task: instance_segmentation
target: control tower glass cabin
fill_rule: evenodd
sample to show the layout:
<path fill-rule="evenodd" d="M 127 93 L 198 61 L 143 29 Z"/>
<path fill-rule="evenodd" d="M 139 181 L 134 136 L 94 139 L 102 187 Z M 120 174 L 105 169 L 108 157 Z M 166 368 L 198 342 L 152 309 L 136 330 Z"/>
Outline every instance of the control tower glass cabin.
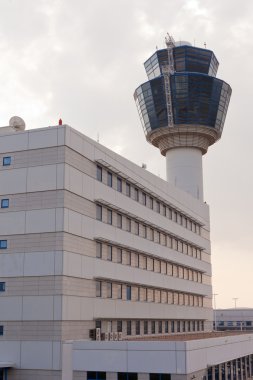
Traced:
<path fill-rule="evenodd" d="M 219 63 L 211 50 L 191 46 L 188 42 L 175 43 L 170 35 L 166 40 L 167 48 L 156 51 L 144 64 L 147 75 L 149 80 L 138 87 L 135 91 L 134 96 L 139 114 L 147 140 L 160 149 L 161 153 L 166 156 L 167 170 L 167 180 L 197 198 L 203 200 L 202 154 L 206 153 L 209 147 L 221 137 L 231 94 L 231 87 L 225 82 L 217 78 L 216 75 Z"/>

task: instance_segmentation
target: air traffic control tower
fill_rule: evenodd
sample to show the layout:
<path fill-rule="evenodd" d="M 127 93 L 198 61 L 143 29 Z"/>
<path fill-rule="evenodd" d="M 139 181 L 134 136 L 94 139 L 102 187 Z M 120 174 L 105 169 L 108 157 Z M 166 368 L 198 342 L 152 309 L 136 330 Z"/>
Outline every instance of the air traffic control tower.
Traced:
<path fill-rule="evenodd" d="M 206 153 L 209 146 L 216 142 L 221 136 L 231 95 L 231 87 L 225 82 L 216 78 L 218 62 L 213 52 L 206 49 L 191 46 L 191 44 L 185 41 L 175 42 L 169 34 L 165 39 L 167 48 L 156 51 L 144 64 L 147 75 L 149 80 L 138 87 L 135 91 L 134 96 L 147 141 L 160 149 L 162 155 L 166 156 L 167 172 L 167 180 L 202 201 L 203 199 L 202 155 Z"/>

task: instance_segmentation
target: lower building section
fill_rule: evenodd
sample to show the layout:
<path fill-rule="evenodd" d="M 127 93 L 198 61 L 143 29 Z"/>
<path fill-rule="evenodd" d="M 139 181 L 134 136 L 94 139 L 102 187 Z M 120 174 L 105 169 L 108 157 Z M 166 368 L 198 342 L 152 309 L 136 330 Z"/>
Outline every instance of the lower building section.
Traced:
<path fill-rule="evenodd" d="M 3 380 L 60 380 L 62 379 L 62 375 L 61 371 L 53 370 L 43 370 L 39 369 L 35 370 L 19 369 L 10 368 L 12 369 L 7 370 L 6 378 L 3 378 Z M 2 380 L 1 376 L 0 379 Z"/>

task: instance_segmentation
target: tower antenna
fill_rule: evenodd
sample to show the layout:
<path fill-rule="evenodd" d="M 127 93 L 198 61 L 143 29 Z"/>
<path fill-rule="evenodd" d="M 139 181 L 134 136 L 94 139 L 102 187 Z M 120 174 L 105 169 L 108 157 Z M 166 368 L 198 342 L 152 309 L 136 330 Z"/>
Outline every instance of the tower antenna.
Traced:
<path fill-rule="evenodd" d="M 168 59 L 168 65 L 163 67 L 164 80 L 165 84 L 166 94 L 167 112 L 168 122 L 168 126 L 171 127 L 173 126 L 173 119 L 172 102 L 171 95 L 170 76 L 175 73 L 174 72 L 173 48 L 175 47 L 175 42 L 172 36 L 168 33 L 165 37 L 165 42 L 167 47 Z"/>

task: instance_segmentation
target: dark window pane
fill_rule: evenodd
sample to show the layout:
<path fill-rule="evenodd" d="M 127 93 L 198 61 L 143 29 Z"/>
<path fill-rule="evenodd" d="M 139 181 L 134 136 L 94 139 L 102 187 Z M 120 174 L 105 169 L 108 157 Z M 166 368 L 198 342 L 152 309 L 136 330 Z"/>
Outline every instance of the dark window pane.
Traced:
<path fill-rule="evenodd" d="M 110 187 L 112 187 L 113 181 L 112 183 L 113 179 L 113 176 L 111 172 L 107 172 L 107 185 Z"/>
<path fill-rule="evenodd" d="M 127 285 L 126 288 L 126 298 L 127 300 L 131 300 L 131 286 Z"/>
<path fill-rule="evenodd" d="M 119 177 L 117 177 L 117 191 L 122 192 L 122 179 Z"/>
<path fill-rule="evenodd" d="M 0 249 L 7 249 L 7 240 L 0 240 Z"/>
<path fill-rule="evenodd" d="M 126 195 L 129 197 L 131 197 L 131 187 L 129 183 L 126 183 Z"/>
<path fill-rule="evenodd" d="M 97 166 L 97 181 L 98 179 L 101 183 L 102 181 L 102 167 L 101 166 Z"/>
<path fill-rule="evenodd" d="M 127 335 L 131 335 L 132 332 L 131 331 L 132 326 L 131 325 L 131 321 L 127 321 Z"/>
<path fill-rule="evenodd" d="M 11 157 L 9 156 L 5 156 L 7 157 L 3 157 L 3 166 L 7 166 L 11 165 Z"/>
<path fill-rule="evenodd" d="M 1 208 L 8 208 L 9 206 L 9 199 L 2 199 L 1 202 Z"/>

